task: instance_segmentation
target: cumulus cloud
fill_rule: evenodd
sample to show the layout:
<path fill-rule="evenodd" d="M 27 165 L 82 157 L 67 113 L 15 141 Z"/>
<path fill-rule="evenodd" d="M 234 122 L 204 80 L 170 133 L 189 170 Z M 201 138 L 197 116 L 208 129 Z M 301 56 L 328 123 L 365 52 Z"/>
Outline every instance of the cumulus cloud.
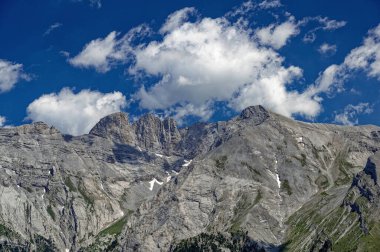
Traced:
<path fill-rule="evenodd" d="M 95 91 L 87 90 L 83 90 L 78 93 L 74 93 L 70 88 L 64 88 L 58 93 L 53 93 L 44 95 L 33 101 L 27 108 L 27 119 L 34 121 L 42 121 L 54 126 L 64 133 L 67 133 L 73 135 L 79 135 L 88 133 L 93 126 L 103 117 L 109 114 L 119 111 L 127 105 L 126 99 L 120 92 L 106 93 L 102 93 Z"/>
<path fill-rule="evenodd" d="M 363 42 L 360 46 L 355 48 L 347 55 L 342 63 L 338 65 L 335 64 L 328 67 L 321 75 L 316 82 L 316 85 L 310 88 L 309 91 L 315 93 L 323 91 L 329 91 L 333 90 L 342 91 L 344 90 L 344 82 L 350 78 L 356 71 L 362 71 L 368 75 L 366 76 L 376 78 L 380 80 L 380 24 L 373 29 L 369 30 L 367 37 L 365 37 Z"/>
<path fill-rule="evenodd" d="M 104 38 L 98 38 L 86 44 L 82 50 L 79 54 L 72 58 L 68 59 L 68 62 L 72 65 L 76 67 L 85 68 L 93 68 L 99 72 L 104 73 L 110 70 L 113 65 L 127 61 L 127 55 L 131 50 L 129 43 L 135 39 L 136 35 L 143 36 L 149 32 L 148 26 L 142 25 L 137 27 L 130 30 L 127 34 L 120 38 L 117 38 L 119 34 L 115 31 L 113 31 Z M 70 54 L 64 53 L 68 56 Z"/>
<path fill-rule="evenodd" d="M 352 50 L 349 55 L 345 59 L 342 66 L 350 70 L 362 70 L 366 71 L 368 76 L 378 78 L 380 81 L 380 24 L 375 28 L 370 30 L 367 37 L 364 40 L 362 45 Z"/>
<path fill-rule="evenodd" d="M 4 116 L 0 116 L 0 127 L 3 127 L 5 125 L 6 119 Z"/>
<path fill-rule="evenodd" d="M 256 35 L 262 45 L 269 45 L 276 49 L 278 49 L 284 46 L 290 38 L 291 37 L 297 35 L 299 32 L 298 26 L 295 22 L 295 18 L 291 16 L 288 20 L 280 24 L 276 25 L 277 24 L 272 24 L 266 27 L 262 28 L 256 30 Z"/>
<path fill-rule="evenodd" d="M 23 65 L 21 64 L 15 63 L 2 59 L 0 59 L 0 93 L 3 93 L 11 90 L 16 84 L 18 82 L 21 80 L 30 80 L 30 76 L 29 76 L 23 72 Z"/>
<path fill-rule="evenodd" d="M 358 119 L 357 117 L 362 114 L 369 114 L 373 112 L 373 110 L 369 103 L 360 103 L 356 105 L 348 104 L 341 113 L 336 113 L 336 112 L 334 121 L 341 124 L 346 125 L 354 125 L 358 124 Z"/>
<path fill-rule="evenodd" d="M 131 31 L 123 37 L 112 31 L 107 37 L 96 39 L 87 44 L 79 54 L 69 60 L 74 66 L 95 68 L 98 72 L 106 72 L 114 65 L 120 63 L 128 64 L 128 74 L 138 79 L 144 77 L 157 82 L 142 87 L 132 97 L 142 109 L 159 110 L 180 120 L 189 115 L 195 115 L 206 121 L 214 112 L 214 104 L 220 102 L 237 111 L 249 105 L 261 104 L 274 111 L 287 116 L 299 114 L 309 117 L 316 117 L 321 110 L 321 99 L 317 96 L 321 93 L 331 90 L 327 83 L 336 77 L 332 72 L 337 70 L 332 68 L 321 75 L 317 84 L 304 88 L 303 93 L 290 85 L 302 76 L 302 69 L 296 66 L 283 64 L 285 59 L 276 51 L 286 45 L 290 38 L 299 34 L 301 27 L 312 21 L 316 21 L 320 30 L 332 30 L 343 26 L 346 22 L 333 20 L 323 17 L 306 18 L 298 22 L 289 14 L 284 22 L 277 22 L 264 27 L 250 27 L 246 14 L 252 10 L 280 7 L 280 1 L 267 1 L 259 3 L 247 1 L 222 17 L 216 18 L 200 17 L 194 8 L 185 8 L 172 13 L 153 38 L 149 37 L 136 43 L 135 39 L 151 32 L 148 28 Z"/>
<path fill-rule="evenodd" d="M 186 21 L 187 21 L 188 17 L 196 12 L 195 8 L 189 7 L 185 7 L 187 8 L 184 8 L 174 12 L 175 13 L 170 14 L 163 26 L 161 27 L 160 32 L 162 33 L 166 33 L 171 31 L 177 28 L 181 25 Z"/>
<path fill-rule="evenodd" d="M 62 24 L 57 22 L 58 23 L 55 23 L 50 26 L 49 27 L 44 33 L 44 36 L 47 36 L 48 35 L 53 31 L 57 29 L 62 26 Z"/>
<path fill-rule="evenodd" d="M 336 53 L 337 49 L 336 45 L 331 45 L 327 43 L 323 43 L 318 49 L 318 52 L 323 55 L 332 55 Z"/>
<path fill-rule="evenodd" d="M 142 87 L 135 97 L 142 108 L 167 110 L 173 113 L 175 117 L 181 117 L 190 114 L 196 114 L 206 120 L 212 115 L 213 109 L 212 102 L 221 101 L 227 102 L 228 106 L 236 110 L 240 110 L 246 106 L 260 104 L 279 113 L 289 116 L 296 114 L 311 116 L 317 115 L 320 109 L 320 104 L 313 97 L 294 91 L 289 91 L 286 86 L 296 79 L 302 76 L 302 70 L 295 66 L 286 67 L 282 65 L 284 59 L 270 47 L 281 47 L 295 30 L 290 19 L 284 24 L 268 29 L 270 38 L 267 43 L 255 43 L 257 34 L 252 35 L 249 31 L 242 27 L 229 22 L 226 18 L 204 18 L 194 22 L 183 22 L 164 36 L 161 41 L 153 41 L 144 46 L 137 47 L 132 51 L 134 58 L 134 63 L 129 70 L 130 75 L 143 72 L 148 76 L 160 77 L 159 81 L 153 86 L 148 88 Z M 283 31 L 288 29 L 292 32 Z"/>
<path fill-rule="evenodd" d="M 120 45 L 116 39 L 117 34 L 114 30 L 106 37 L 104 39 L 100 38 L 96 39 L 85 45 L 82 51 L 76 56 L 70 59 L 69 58 L 69 63 L 76 67 L 89 68 L 93 67 L 99 72 L 107 72 L 110 68 L 113 63 L 124 59 L 124 55 L 117 49 Z"/>

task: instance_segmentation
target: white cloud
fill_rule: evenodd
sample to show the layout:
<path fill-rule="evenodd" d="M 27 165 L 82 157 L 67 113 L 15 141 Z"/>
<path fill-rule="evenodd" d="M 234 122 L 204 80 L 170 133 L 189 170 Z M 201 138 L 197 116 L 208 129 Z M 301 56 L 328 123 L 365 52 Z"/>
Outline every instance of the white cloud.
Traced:
<path fill-rule="evenodd" d="M 349 104 L 344 108 L 343 112 L 335 114 L 335 118 L 334 121 L 341 124 L 346 125 L 354 125 L 358 124 L 358 115 L 365 114 L 369 114 L 373 112 L 373 110 L 369 103 L 360 103 L 356 105 Z"/>
<path fill-rule="evenodd" d="M 204 18 L 194 22 L 184 22 L 168 33 L 159 41 L 152 41 L 146 45 L 136 47 L 131 51 L 134 55 L 134 64 L 130 69 L 130 74 L 140 73 L 161 78 L 159 82 L 147 89 L 143 87 L 135 96 L 142 108 L 151 109 L 159 109 L 168 111 L 178 118 L 184 117 L 189 114 L 196 114 L 205 120 L 211 116 L 213 111 L 212 103 L 216 101 L 225 101 L 232 109 L 239 110 L 249 105 L 262 104 L 268 108 L 285 115 L 302 114 L 308 116 L 316 116 L 320 110 L 320 104 L 313 97 L 294 91 L 288 91 L 286 85 L 302 75 L 302 70 L 294 66 L 286 67 L 282 66 L 283 58 L 271 48 L 257 44 L 254 39 L 255 35 L 251 35 L 250 31 L 231 23 L 226 18 Z M 288 21 L 272 29 L 271 33 L 273 45 L 278 48 L 284 44 L 289 36 L 294 33 L 293 22 L 290 18 Z M 290 26 L 291 32 L 282 32 Z"/>
<path fill-rule="evenodd" d="M 345 59 L 343 65 L 347 68 L 351 70 L 365 70 L 368 76 L 378 78 L 380 81 L 380 23 L 377 27 L 369 31 L 368 36 L 364 40 L 362 45 L 352 50 L 349 55 Z"/>
<path fill-rule="evenodd" d="M 373 77 L 380 80 L 380 23 L 376 28 L 369 30 L 368 34 L 361 45 L 355 48 L 348 54 L 340 65 L 331 65 L 323 72 L 316 82 L 316 86 L 311 87 L 309 90 L 314 93 L 335 90 L 342 91 L 344 90 L 343 86 L 345 81 L 351 77 L 356 71 L 364 71 L 368 77 Z"/>
<path fill-rule="evenodd" d="M 27 108 L 27 119 L 34 121 L 43 121 L 58 128 L 61 132 L 73 135 L 79 135 L 88 133 L 93 126 L 103 117 L 109 114 L 119 111 L 126 106 L 126 99 L 120 92 L 106 93 L 102 93 L 95 91 L 83 90 L 78 93 L 73 93 L 69 88 L 64 88 L 58 93 L 53 93 L 44 95 L 33 101 Z"/>
<path fill-rule="evenodd" d="M 259 2 L 259 6 L 261 9 L 265 9 L 276 8 L 282 6 L 281 2 L 279 1 L 281 0 L 265 0 L 260 3 Z"/>
<path fill-rule="evenodd" d="M 49 27 L 44 33 L 44 36 L 47 36 L 48 35 L 53 31 L 57 29 L 62 26 L 62 24 L 57 22 L 58 23 L 55 23 L 50 26 Z"/>
<path fill-rule="evenodd" d="M 332 19 L 330 19 L 327 17 L 315 16 L 317 17 L 307 17 L 300 21 L 298 25 L 305 25 L 311 23 L 309 22 L 314 22 L 318 23 L 318 26 L 314 28 L 309 31 L 304 35 L 303 40 L 306 43 L 311 43 L 315 41 L 316 37 L 316 33 L 318 30 L 331 31 L 344 27 L 347 23 L 346 21 L 340 21 Z"/>
<path fill-rule="evenodd" d="M 297 35 L 299 32 L 298 26 L 295 22 L 294 17 L 291 16 L 288 20 L 278 25 L 272 24 L 266 27 L 262 28 L 256 30 L 256 35 L 262 45 L 269 45 L 276 49 L 278 49 L 282 47 L 286 44 L 290 37 Z"/>
<path fill-rule="evenodd" d="M 0 127 L 3 127 L 5 125 L 6 119 L 4 116 L 0 116 Z"/>
<path fill-rule="evenodd" d="M 281 3 L 277 1 L 265 1 L 258 5 L 249 0 L 220 18 L 202 18 L 197 15 L 194 21 L 188 18 L 196 13 L 195 8 L 185 8 L 171 14 L 156 35 L 162 36 L 156 40 L 143 39 L 143 42 L 131 43 L 141 33 L 144 37 L 147 32 L 138 32 L 132 30 L 120 39 L 114 31 L 105 38 L 99 38 L 88 43 L 80 53 L 69 61 L 75 66 L 84 67 L 92 67 L 101 72 L 107 72 L 115 63 L 129 63 L 128 73 L 136 78 L 145 77 L 158 80 L 154 85 L 142 86 L 132 99 L 139 103 L 140 109 L 159 110 L 180 120 L 188 115 L 196 115 L 206 121 L 213 113 L 215 102 L 222 102 L 234 110 L 240 110 L 247 106 L 261 104 L 274 111 L 287 116 L 299 114 L 309 117 L 317 116 L 321 109 L 319 94 L 330 90 L 328 78 L 333 79 L 332 68 L 319 78 L 321 83 L 305 88 L 303 93 L 288 86 L 303 75 L 299 67 L 283 64 L 284 59 L 276 50 L 284 46 L 291 37 L 297 35 L 300 27 L 311 21 L 316 21 L 319 25 L 317 29 L 332 30 L 343 26 L 346 22 L 320 17 L 306 18 L 298 22 L 289 14 L 285 22 L 257 28 L 247 25 L 249 20 L 243 17 L 253 9 L 278 7 Z M 146 27 L 140 31 L 147 31 Z M 231 22 L 229 18 L 236 21 Z"/>
<path fill-rule="evenodd" d="M 186 8 L 181 9 L 169 15 L 166 21 L 160 30 L 160 33 L 166 33 L 171 31 L 177 28 L 183 24 L 187 20 L 189 16 L 195 14 L 196 12 L 195 8 L 190 7 L 186 7 Z"/>
<path fill-rule="evenodd" d="M 318 49 L 318 51 L 320 54 L 327 55 L 332 55 L 336 53 L 337 49 L 336 45 L 331 45 L 327 43 L 323 43 Z"/>
<path fill-rule="evenodd" d="M 124 55 L 116 49 L 119 45 L 116 39 L 117 34 L 114 30 L 106 37 L 104 39 L 100 38 L 96 39 L 85 45 L 82 51 L 76 56 L 70 59 L 69 58 L 69 63 L 77 67 L 89 68 L 93 67 L 99 72 L 107 72 L 110 68 L 113 63 L 124 59 Z"/>
<path fill-rule="evenodd" d="M 0 59 L 0 93 L 6 92 L 12 89 L 18 81 L 23 80 L 30 80 L 29 76 L 23 72 L 23 65 L 7 61 L 7 60 Z"/>
<path fill-rule="evenodd" d="M 234 7 L 231 11 L 227 12 L 225 16 L 234 17 L 239 16 L 241 17 L 253 12 L 253 11 L 266 10 L 273 8 L 276 8 L 282 6 L 281 2 L 278 0 L 265 0 L 260 2 L 256 1 L 249 0 L 244 2 L 240 5 L 236 7 Z"/>
<path fill-rule="evenodd" d="M 149 33 L 149 29 L 146 25 L 141 25 L 132 29 L 125 35 L 119 39 L 117 37 L 119 34 L 115 31 L 113 31 L 104 38 L 98 38 L 86 44 L 80 53 L 74 57 L 69 59 L 68 62 L 72 65 L 76 67 L 85 68 L 93 68 L 99 72 L 104 73 L 110 70 L 113 65 L 120 63 L 125 62 L 127 58 L 127 54 L 131 51 L 129 44 L 137 35 L 142 37 Z"/>

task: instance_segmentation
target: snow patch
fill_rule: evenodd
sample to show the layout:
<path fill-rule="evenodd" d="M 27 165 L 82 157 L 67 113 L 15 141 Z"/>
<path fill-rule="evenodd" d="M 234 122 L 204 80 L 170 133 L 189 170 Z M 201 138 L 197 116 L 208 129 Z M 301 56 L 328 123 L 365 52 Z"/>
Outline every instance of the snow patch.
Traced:
<path fill-rule="evenodd" d="M 183 167 L 186 167 L 190 165 L 192 161 L 193 160 L 184 160 L 185 163 L 181 166 Z"/>
<path fill-rule="evenodd" d="M 169 182 L 171 180 L 171 176 L 170 175 L 166 178 L 166 182 Z"/>
<path fill-rule="evenodd" d="M 174 170 L 171 171 L 176 175 L 180 174 Z"/>
<path fill-rule="evenodd" d="M 71 251 L 67 248 L 66 247 L 65 252 L 69 252 Z"/>
<path fill-rule="evenodd" d="M 268 170 L 268 171 L 272 177 L 276 180 L 278 187 L 279 189 L 281 186 L 281 181 L 280 181 L 277 169 L 277 167 L 275 167 L 275 173 L 271 172 L 273 171 Z"/>
<path fill-rule="evenodd" d="M 161 154 L 155 153 L 155 155 L 161 158 L 164 156 Z"/>
<path fill-rule="evenodd" d="M 149 190 L 151 190 L 152 192 L 155 183 L 160 184 L 158 185 L 162 185 L 164 183 L 159 181 L 155 178 L 153 180 L 149 182 L 150 185 Z"/>
<path fill-rule="evenodd" d="M 142 152 L 142 150 L 139 146 L 137 147 L 140 152 Z"/>
<path fill-rule="evenodd" d="M 305 144 L 303 140 L 303 139 L 302 135 L 301 137 L 297 137 L 297 139 L 296 139 L 298 144 L 300 144 L 303 148 L 305 145 Z"/>
<path fill-rule="evenodd" d="M 278 173 L 274 174 L 276 175 L 276 179 L 278 186 L 279 189 L 281 186 L 281 181 L 280 181 Z"/>

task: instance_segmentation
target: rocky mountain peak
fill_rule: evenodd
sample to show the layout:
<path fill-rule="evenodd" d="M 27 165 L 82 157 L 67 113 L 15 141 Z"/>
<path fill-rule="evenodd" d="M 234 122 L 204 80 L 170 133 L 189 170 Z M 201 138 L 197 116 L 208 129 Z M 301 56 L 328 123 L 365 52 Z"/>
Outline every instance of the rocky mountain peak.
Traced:
<path fill-rule="evenodd" d="M 91 130 L 89 134 L 111 139 L 118 142 L 127 143 L 132 143 L 134 140 L 134 136 L 132 126 L 129 122 L 128 114 L 122 112 L 118 112 L 109 115 L 101 119 Z"/>
<path fill-rule="evenodd" d="M 369 158 L 365 167 L 364 170 L 365 173 L 371 176 L 372 179 L 374 180 L 375 184 L 378 184 L 378 176 L 380 172 L 380 152 L 376 152 L 376 154 L 375 154 Z"/>
<path fill-rule="evenodd" d="M 175 120 L 171 118 L 165 118 L 163 121 L 159 118 L 153 114 L 149 113 L 139 118 L 133 125 L 135 130 L 136 138 L 138 145 L 144 148 L 154 150 L 160 151 L 161 150 L 167 153 L 174 149 L 174 145 L 180 141 L 181 137 L 176 124 Z"/>
<path fill-rule="evenodd" d="M 19 133 L 26 134 L 42 134 L 47 135 L 56 134 L 60 134 L 59 130 L 52 126 L 50 126 L 47 124 L 43 122 L 34 122 L 34 123 L 17 127 Z"/>
<path fill-rule="evenodd" d="M 241 119 L 248 119 L 252 120 L 255 124 L 260 124 L 270 117 L 270 115 L 268 111 L 262 106 L 261 105 L 257 105 L 255 106 L 250 106 L 244 109 L 241 113 L 239 117 Z"/>

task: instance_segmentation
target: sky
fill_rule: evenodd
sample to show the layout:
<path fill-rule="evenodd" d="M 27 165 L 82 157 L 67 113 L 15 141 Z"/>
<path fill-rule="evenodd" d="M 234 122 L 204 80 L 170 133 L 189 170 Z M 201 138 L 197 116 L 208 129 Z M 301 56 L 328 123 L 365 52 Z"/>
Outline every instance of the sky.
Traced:
<path fill-rule="evenodd" d="M 131 121 L 150 111 L 163 118 L 169 116 L 175 118 L 181 127 L 200 121 L 216 121 L 230 119 L 246 107 L 259 104 L 272 111 L 302 121 L 348 125 L 369 124 L 380 125 L 380 2 L 376 0 L 348 1 L 332 0 L 266 0 L 238 1 L 216 0 L 189 0 L 167 1 L 145 0 L 134 1 L 120 0 L 0 0 L 0 127 L 12 127 L 36 121 L 43 121 L 59 129 L 62 133 L 74 135 L 86 134 L 103 117 L 111 113 L 122 111 L 128 113 Z"/>

